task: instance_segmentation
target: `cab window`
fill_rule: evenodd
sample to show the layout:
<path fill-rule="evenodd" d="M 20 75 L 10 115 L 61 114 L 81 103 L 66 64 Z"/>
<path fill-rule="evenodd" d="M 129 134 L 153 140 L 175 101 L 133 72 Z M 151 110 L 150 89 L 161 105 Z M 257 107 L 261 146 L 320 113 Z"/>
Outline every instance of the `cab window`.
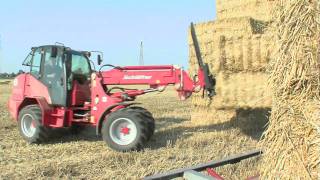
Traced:
<path fill-rule="evenodd" d="M 72 65 L 71 70 L 73 74 L 81 75 L 85 75 L 86 76 L 90 75 L 91 69 L 89 64 L 87 58 L 82 55 L 83 54 L 73 53 L 72 56 Z"/>
<path fill-rule="evenodd" d="M 42 53 L 41 49 L 38 49 L 34 51 L 33 56 L 31 62 L 31 71 L 30 73 L 35 76 L 38 77 L 40 77 L 40 71 L 41 63 Z"/>
<path fill-rule="evenodd" d="M 62 76 L 63 65 L 62 60 L 62 55 L 60 50 L 57 56 L 58 57 L 52 57 L 51 54 L 51 48 L 47 48 L 46 51 L 44 61 L 44 73 L 48 76 L 55 74 L 54 75 Z"/>
<path fill-rule="evenodd" d="M 31 66 L 32 65 L 33 51 L 31 51 L 25 59 L 22 65 L 27 66 Z"/>

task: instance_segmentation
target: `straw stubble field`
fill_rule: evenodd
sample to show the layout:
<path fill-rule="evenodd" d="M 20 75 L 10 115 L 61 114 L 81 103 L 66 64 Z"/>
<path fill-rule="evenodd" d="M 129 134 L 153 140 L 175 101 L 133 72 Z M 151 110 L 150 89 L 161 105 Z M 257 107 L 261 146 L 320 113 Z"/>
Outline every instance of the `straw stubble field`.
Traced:
<path fill-rule="evenodd" d="M 47 177 L 81 179 L 138 179 L 147 175 L 206 162 L 242 152 L 255 149 L 265 125 L 269 113 L 267 109 L 225 111 L 221 111 L 215 116 L 211 115 L 199 122 L 190 121 L 191 101 L 182 102 L 177 100 L 175 92 L 171 90 L 161 94 L 150 94 L 137 99 L 148 109 L 153 113 L 156 120 L 156 132 L 144 152 L 118 153 L 108 148 L 105 143 L 95 136 L 93 131 L 89 128 L 78 135 L 71 134 L 66 131 L 46 144 L 40 145 L 29 145 L 21 139 L 15 122 L 11 119 L 7 111 L 6 104 L 10 90 L 10 85 L 0 85 L 0 179 L 47 179 Z M 260 160 L 258 158 L 244 161 L 239 164 L 216 169 L 220 174 L 228 179 L 242 179 L 248 176 L 258 174 L 258 165 Z"/>

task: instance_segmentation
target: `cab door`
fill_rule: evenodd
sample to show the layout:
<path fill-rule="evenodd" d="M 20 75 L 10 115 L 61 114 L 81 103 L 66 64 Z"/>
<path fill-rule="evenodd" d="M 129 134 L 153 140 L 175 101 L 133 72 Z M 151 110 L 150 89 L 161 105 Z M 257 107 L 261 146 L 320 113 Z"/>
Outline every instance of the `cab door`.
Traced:
<path fill-rule="evenodd" d="M 41 81 L 47 86 L 50 96 L 52 104 L 52 105 L 57 106 L 66 106 L 66 98 L 67 94 L 66 87 L 65 63 L 64 62 L 63 51 L 61 48 L 51 47 L 46 47 L 48 48 L 43 48 L 44 52 L 41 65 Z"/>

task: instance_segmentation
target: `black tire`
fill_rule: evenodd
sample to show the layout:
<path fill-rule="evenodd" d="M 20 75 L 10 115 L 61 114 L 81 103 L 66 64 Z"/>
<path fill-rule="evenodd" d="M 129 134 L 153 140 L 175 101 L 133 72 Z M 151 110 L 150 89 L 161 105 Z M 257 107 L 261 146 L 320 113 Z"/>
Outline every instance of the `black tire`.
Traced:
<path fill-rule="evenodd" d="M 119 110 L 112 113 L 106 117 L 103 123 L 101 132 L 103 139 L 107 144 L 108 146 L 117 151 L 124 152 L 133 151 L 137 151 L 142 150 L 148 140 L 149 140 L 153 133 L 154 129 L 150 128 L 151 127 L 150 122 L 153 120 L 149 120 L 149 115 L 144 113 L 141 109 L 133 108 L 124 108 Z M 117 134 L 117 129 L 112 130 L 112 126 L 118 127 L 115 124 L 120 120 L 125 120 L 125 121 L 129 120 L 132 126 L 136 127 L 136 133 L 132 135 L 131 140 L 128 144 L 122 144 L 113 139 L 117 138 L 112 134 Z"/>
<path fill-rule="evenodd" d="M 18 123 L 19 131 L 24 140 L 25 140 L 30 143 L 37 143 L 37 144 L 45 142 L 49 139 L 50 129 L 43 126 L 42 121 L 42 113 L 40 107 L 37 105 L 31 105 L 24 107 L 19 113 L 18 119 Z M 27 122 L 26 118 L 32 119 L 33 127 L 35 129 L 34 132 L 28 135 L 26 133 L 24 129 L 23 122 L 24 124 L 26 120 Z"/>
<path fill-rule="evenodd" d="M 146 109 L 142 107 L 138 107 L 134 106 L 136 107 L 130 107 L 129 110 L 132 110 L 139 111 L 144 118 L 147 123 L 148 123 L 148 127 L 150 130 L 150 135 L 149 135 L 147 140 L 151 140 L 149 139 L 154 135 L 155 129 L 155 121 L 151 112 L 150 112 Z"/>

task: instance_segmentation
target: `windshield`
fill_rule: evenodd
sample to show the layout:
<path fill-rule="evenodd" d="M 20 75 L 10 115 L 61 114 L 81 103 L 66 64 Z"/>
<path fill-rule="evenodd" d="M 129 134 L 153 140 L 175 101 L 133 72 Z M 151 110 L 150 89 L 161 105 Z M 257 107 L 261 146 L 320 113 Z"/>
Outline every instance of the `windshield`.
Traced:
<path fill-rule="evenodd" d="M 31 51 L 25 59 L 22 64 L 22 65 L 27 66 L 31 66 L 31 62 L 33 54 L 33 51 Z"/>
<path fill-rule="evenodd" d="M 89 62 L 89 60 L 81 53 L 77 52 L 73 51 L 75 52 L 72 52 L 72 56 L 71 69 L 72 73 L 78 75 L 84 75 L 89 76 L 91 72 L 91 68 Z"/>

